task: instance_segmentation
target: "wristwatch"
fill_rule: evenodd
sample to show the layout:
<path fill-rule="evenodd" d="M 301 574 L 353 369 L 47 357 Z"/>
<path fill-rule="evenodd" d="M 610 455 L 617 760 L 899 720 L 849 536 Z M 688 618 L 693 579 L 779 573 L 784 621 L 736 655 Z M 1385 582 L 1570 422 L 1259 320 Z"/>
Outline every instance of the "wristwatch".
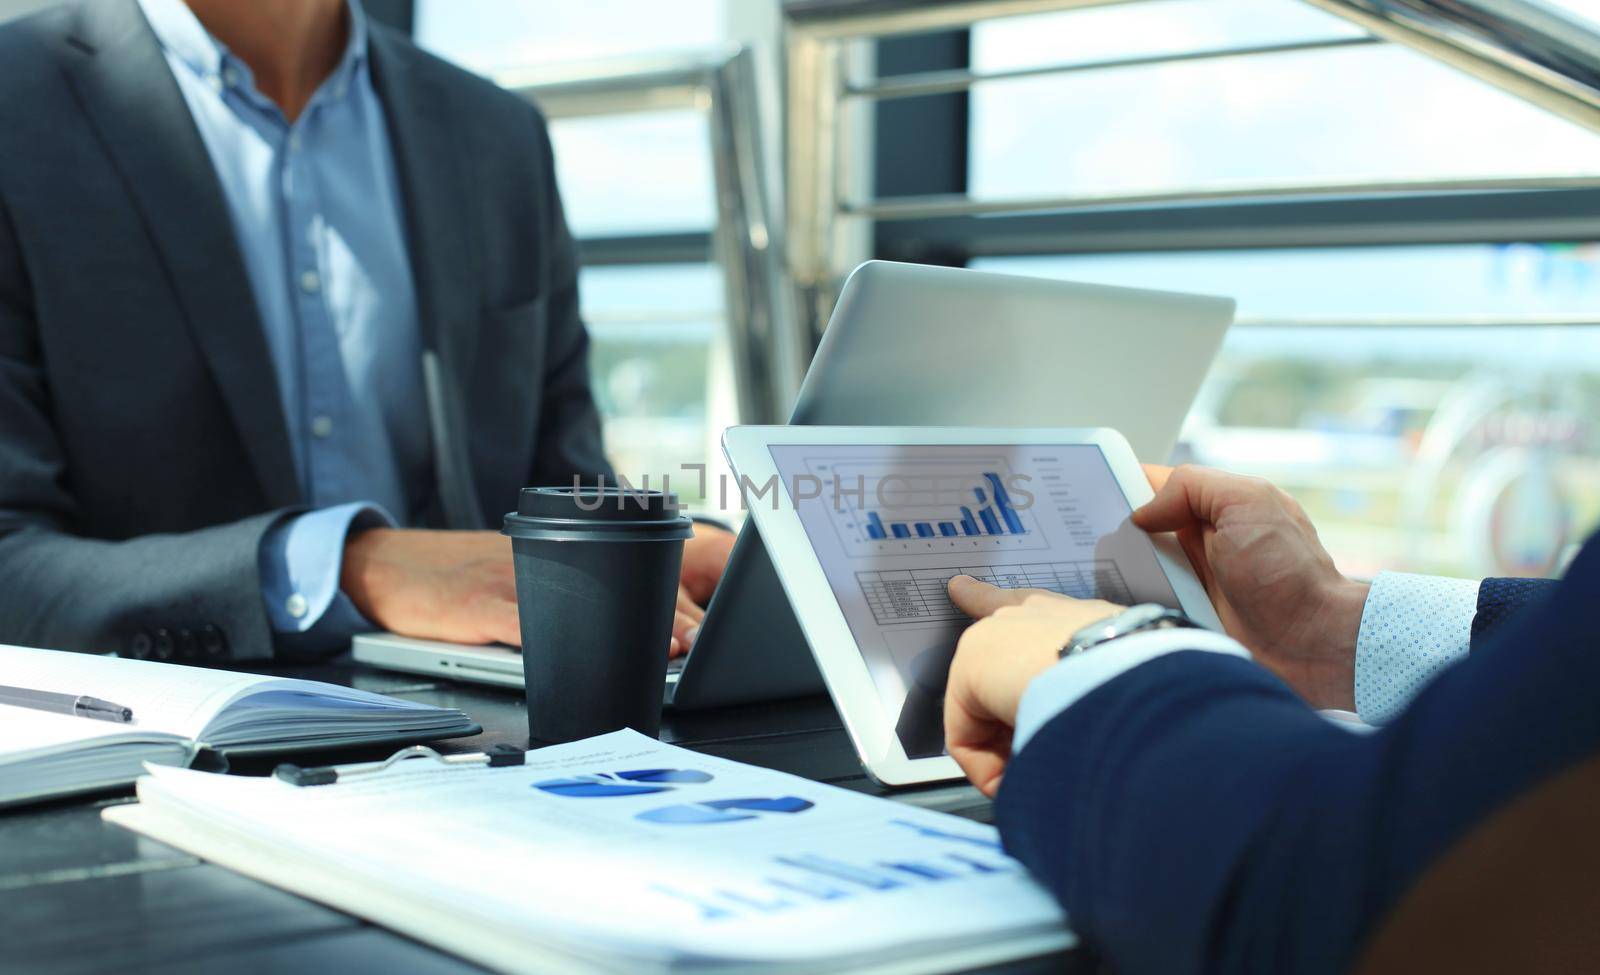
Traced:
<path fill-rule="evenodd" d="M 1097 621 L 1075 632 L 1058 651 L 1058 657 L 1062 659 L 1080 654 L 1120 637 L 1139 632 L 1173 628 L 1200 628 L 1181 611 L 1154 603 L 1146 603 L 1133 606 L 1111 617 Z"/>

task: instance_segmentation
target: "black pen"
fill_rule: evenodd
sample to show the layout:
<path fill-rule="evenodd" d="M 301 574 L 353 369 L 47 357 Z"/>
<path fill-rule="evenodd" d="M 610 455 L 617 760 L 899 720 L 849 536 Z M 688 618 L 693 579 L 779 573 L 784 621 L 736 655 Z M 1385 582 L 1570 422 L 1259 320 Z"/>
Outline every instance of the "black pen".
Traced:
<path fill-rule="evenodd" d="M 0 685 L 0 704 L 127 724 L 133 720 L 133 713 L 130 708 L 91 696 L 52 692 Z"/>
<path fill-rule="evenodd" d="M 522 749 L 506 744 L 498 744 L 481 753 L 443 755 L 425 746 L 411 746 L 396 753 L 383 761 L 341 766 L 301 767 L 290 763 L 278 764 L 273 773 L 277 779 L 298 787 L 326 785 L 356 776 L 377 774 L 409 759 L 427 758 L 448 766 L 483 765 L 494 768 L 525 765 L 525 754 Z"/>

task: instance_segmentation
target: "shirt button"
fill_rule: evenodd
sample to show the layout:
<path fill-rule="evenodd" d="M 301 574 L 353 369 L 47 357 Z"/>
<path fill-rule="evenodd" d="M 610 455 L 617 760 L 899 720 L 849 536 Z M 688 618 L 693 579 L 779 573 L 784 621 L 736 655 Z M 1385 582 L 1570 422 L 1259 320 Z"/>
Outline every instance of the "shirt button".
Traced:
<path fill-rule="evenodd" d="M 306 598 L 299 593 L 295 593 L 286 598 L 285 609 L 293 619 L 301 619 L 308 613 L 309 607 Z"/>
<path fill-rule="evenodd" d="M 300 279 L 300 286 L 303 291 L 308 294 L 315 294 L 319 292 L 321 285 L 320 275 L 316 271 L 308 270 L 301 274 Z"/>
<path fill-rule="evenodd" d="M 287 144 L 290 152 L 297 152 L 301 149 L 302 141 L 301 134 L 297 131 L 290 134 Z"/>
<path fill-rule="evenodd" d="M 237 86 L 239 82 L 239 76 L 237 71 L 232 68 L 226 68 L 222 75 L 222 80 L 225 85 L 229 87 Z"/>
<path fill-rule="evenodd" d="M 331 417 L 324 415 L 318 415 L 312 419 L 310 426 L 312 435 L 320 439 L 325 439 L 332 435 L 334 428 L 334 423 Z"/>

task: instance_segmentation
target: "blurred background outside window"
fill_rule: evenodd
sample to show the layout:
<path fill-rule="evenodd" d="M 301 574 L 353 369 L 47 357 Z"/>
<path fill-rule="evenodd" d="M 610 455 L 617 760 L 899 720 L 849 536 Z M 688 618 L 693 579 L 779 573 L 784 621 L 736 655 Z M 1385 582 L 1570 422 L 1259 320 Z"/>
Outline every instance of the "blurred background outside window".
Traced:
<path fill-rule="evenodd" d="M 877 254 L 1024 274 L 1229 295 L 1239 299 L 1239 318 L 1186 426 L 1178 458 L 1265 475 L 1301 498 L 1345 572 L 1364 576 L 1385 568 L 1467 575 L 1550 573 L 1600 517 L 1600 233 L 1523 235 L 1518 204 L 1436 196 L 1426 218 L 1447 230 L 1370 229 L 1372 200 L 1409 204 L 1409 181 L 1545 178 L 1557 181 L 1600 176 L 1600 136 L 1297 0 L 1149 0 L 1059 13 L 985 20 L 965 31 L 878 44 L 878 68 L 885 76 L 946 68 L 987 76 L 966 90 L 875 104 L 877 197 L 927 195 L 948 170 L 951 191 L 975 202 L 1105 197 L 1139 222 L 1164 194 L 1199 193 L 1204 222 L 1232 230 L 1197 239 L 1183 219 L 1125 240 L 1103 224 L 1083 238 L 1066 229 L 998 231 L 1035 215 L 978 217 L 931 243 L 879 224 Z M 595 336 L 594 370 L 613 458 L 624 473 L 673 470 L 686 458 L 716 457 L 715 438 L 737 414 L 717 269 L 704 263 L 655 262 L 586 267 L 583 309 Z M 556 2 L 552 0 L 417 0 L 414 29 L 421 44 L 476 71 L 714 47 L 733 38 L 734 0 Z M 588 241 L 704 232 L 715 218 L 704 115 L 687 111 L 558 121 L 553 127 L 562 184 L 575 234 Z M 1362 215 L 1324 199 L 1302 215 L 1295 202 L 1314 187 L 1372 191 Z M 1566 0 L 1555 5 L 1600 23 L 1600 0 Z M 939 117 L 938 102 L 954 125 L 894 127 L 894 119 Z"/>
<path fill-rule="evenodd" d="M 1600 325 L 1496 324 L 1502 322 L 1567 320 L 1595 323 L 1600 294 L 1600 246 L 1511 244 L 1002 258 L 974 262 L 978 267 L 1101 283 L 1227 294 L 1239 300 L 1239 317 L 1187 422 L 1177 458 L 1268 477 L 1302 502 L 1345 572 L 1365 576 L 1387 568 L 1462 575 L 1543 573 L 1600 515 Z"/>
<path fill-rule="evenodd" d="M 856 44 L 844 62 L 851 80 L 920 86 L 912 95 L 845 91 L 839 116 L 865 141 L 834 156 L 852 192 L 894 207 L 929 198 L 959 204 L 937 216 L 858 211 L 837 241 L 870 241 L 862 255 L 1237 297 L 1240 315 L 1185 427 L 1177 457 L 1271 477 L 1303 501 L 1344 571 L 1363 576 L 1385 568 L 1466 575 L 1551 573 L 1600 518 L 1600 136 L 1301 0 L 1143 0 L 1025 16 L 979 16 L 971 27 Z M 719 433 L 741 417 L 721 270 L 708 255 L 717 212 L 707 112 L 693 107 L 554 119 L 551 129 L 569 221 L 584 253 L 582 308 L 594 340 L 592 367 L 612 462 L 629 478 L 678 472 L 683 463 L 720 463 Z M 775 97 L 782 0 L 364 0 L 375 17 L 410 27 L 421 46 L 481 74 L 582 62 L 654 59 L 751 43 L 761 52 L 766 154 L 776 160 L 783 109 Z M 1545 0 L 1545 7 L 1600 27 L 1600 0 Z M 0 20 L 48 5 L 53 0 L 0 0 Z M 687 474 L 672 486 L 703 507 Z M 783 198 L 774 164 L 769 195 Z"/>
<path fill-rule="evenodd" d="M 682 262 L 671 242 L 685 235 L 708 235 L 716 218 L 708 117 L 704 111 L 680 109 L 552 120 L 551 130 L 561 191 L 572 231 L 580 241 L 628 241 L 639 263 L 586 263 L 580 277 L 581 310 L 593 340 L 591 364 L 609 455 L 618 473 L 637 485 L 646 474 L 657 488 L 664 473 L 685 502 L 701 507 L 699 478 L 679 465 L 708 462 L 720 470 L 719 433 L 738 419 L 719 272 L 715 264 Z M 419 45 L 484 75 L 517 68 L 633 59 L 718 49 L 731 35 L 726 5 L 718 0 L 585 0 L 582 4 L 552 0 L 417 0 L 413 27 Z M 656 241 L 662 242 L 661 257 L 651 255 Z"/>
<path fill-rule="evenodd" d="M 966 34 L 965 62 L 939 59 L 937 43 L 900 38 L 885 80 L 915 82 L 918 71 L 968 70 L 978 79 L 966 90 L 880 102 L 876 111 L 938 118 L 933 102 L 945 101 L 964 136 L 965 172 L 943 191 L 976 204 L 1038 201 L 1039 209 L 877 226 L 878 252 L 1025 275 L 1233 296 L 1239 316 L 1185 427 L 1177 458 L 1267 476 L 1301 499 L 1344 572 L 1365 576 L 1387 568 L 1468 576 L 1551 573 L 1600 520 L 1600 250 L 1589 232 L 1572 239 L 1522 239 L 1519 203 L 1441 192 L 1428 201 L 1432 229 L 1405 224 L 1374 230 L 1374 207 L 1418 202 L 1407 182 L 1541 177 L 1572 182 L 1600 175 L 1600 136 L 1304 3 L 1281 0 L 1152 0 L 976 23 Z M 915 180 L 885 180 L 879 165 L 875 197 L 891 205 L 933 192 Z M 1052 214 L 1051 201 L 1100 199 L 1107 206 Z M 1576 0 L 1563 6 L 1600 21 L 1600 3 Z"/>

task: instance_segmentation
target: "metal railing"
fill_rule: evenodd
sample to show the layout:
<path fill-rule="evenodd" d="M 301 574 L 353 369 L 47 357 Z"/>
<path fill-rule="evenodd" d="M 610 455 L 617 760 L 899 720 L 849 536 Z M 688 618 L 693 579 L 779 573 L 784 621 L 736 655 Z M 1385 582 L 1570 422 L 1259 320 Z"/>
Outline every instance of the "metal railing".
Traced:
<path fill-rule="evenodd" d="M 684 109 L 706 114 L 717 221 L 711 231 L 711 253 L 722 273 L 727 331 L 732 352 L 741 419 L 745 422 L 777 422 L 786 418 L 797 391 L 804 361 L 784 265 L 783 241 L 766 188 L 751 53 L 742 48 L 700 56 L 642 58 L 506 71 L 495 75 L 497 83 L 537 103 L 549 118 L 562 119 Z M 693 259 L 697 249 L 691 235 L 667 234 L 654 237 L 618 238 L 583 242 L 585 256 L 600 252 L 612 263 L 659 258 L 662 253 Z"/>
<path fill-rule="evenodd" d="M 1375 36 L 1407 46 L 1600 133 L 1600 41 L 1589 25 L 1546 5 L 1518 0 L 1305 0 L 1312 5 L 1344 18 Z"/>
<path fill-rule="evenodd" d="M 1520 0 L 1305 0 L 1360 26 L 1370 36 L 1236 47 L 1035 67 L 1009 72 L 944 71 L 858 80 L 848 71 L 852 54 L 862 43 L 918 33 L 963 29 L 996 18 L 1141 2 L 1136 0 L 793 0 L 785 4 L 787 73 L 786 166 L 789 268 L 799 294 L 800 332 L 814 343 L 830 313 L 844 274 L 872 254 L 862 226 L 874 221 L 936 221 L 990 216 L 1193 207 L 1209 204 L 1372 199 L 1376 195 L 1422 197 L 1454 194 L 1589 189 L 1600 187 L 1600 177 L 1502 177 L 1299 183 L 1282 182 L 1128 194 L 1085 194 L 979 201 L 963 195 L 877 198 L 856 184 L 857 168 L 848 162 L 852 146 L 841 105 L 962 92 L 985 81 L 1098 71 L 1175 62 L 1231 58 L 1396 41 L 1600 133 L 1600 41 L 1578 22 Z"/>

